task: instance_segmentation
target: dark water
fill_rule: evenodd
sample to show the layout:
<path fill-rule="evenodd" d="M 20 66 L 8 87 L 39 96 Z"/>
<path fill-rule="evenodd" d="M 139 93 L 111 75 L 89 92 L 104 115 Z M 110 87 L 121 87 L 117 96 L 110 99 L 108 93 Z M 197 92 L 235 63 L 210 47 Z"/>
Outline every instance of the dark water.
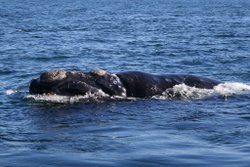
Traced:
<path fill-rule="evenodd" d="M 155 73 L 183 73 L 196 74 L 227 82 L 241 82 L 250 85 L 250 1 L 244 0 L 154 0 L 88 0 L 76 0 L 38 1 L 0 0 L 0 165 L 5 167 L 50 166 L 213 166 L 250 166 L 250 93 L 227 96 L 226 100 L 222 95 L 192 100 L 111 100 L 104 102 L 61 104 L 38 102 L 27 99 L 29 81 L 43 71 L 53 69 L 81 70 L 88 71 L 94 68 L 103 68 L 113 72 L 131 70 L 137 70 Z"/>

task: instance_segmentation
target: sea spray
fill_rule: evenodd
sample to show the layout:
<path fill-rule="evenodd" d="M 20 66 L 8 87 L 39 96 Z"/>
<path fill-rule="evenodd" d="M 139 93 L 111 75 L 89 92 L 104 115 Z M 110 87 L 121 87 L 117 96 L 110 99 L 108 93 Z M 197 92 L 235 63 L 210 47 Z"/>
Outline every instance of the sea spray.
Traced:
<path fill-rule="evenodd" d="M 175 85 L 173 88 L 170 88 L 166 90 L 160 95 L 156 95 L 151 98 L 153 99 L 168 100 L 170 99 L 187 100 L 204 99 L 213 96 L 222 96 L 227 97 L 233 95 L 242 94 L 246 94 L 250 93 L 250 86 L 246 84 L 242 83 L 232 82 L 228 82 L 226 83 L 220 84 L 214 87 L 214 89 L 202 89 L 194 87 L 191 87 L 184 84 Z M 118 100 L 126 99 L 130 100 L 132 99 L 134 100 L 138 98 L 125 97 L 123 96 L 110 96 L 102 91 L 102 90 L 97 91 L 99 92 L 93 93 L 89 92 L 85 95 L 84 96 L 80 95 L 73 96 L 51 95 L 43 94 L 45 95 L 27 95 L 26 98 L 29 99 L 40 102 L 63 103 L 61 104 L 68 103 L 72 104 L 78 102 L 98 101 L 109 100 L 107 99 Z M 13 90 L 8 90 L 8 93 L 6 90 L 6 94 L 11 94 L 16 92 Z"/>

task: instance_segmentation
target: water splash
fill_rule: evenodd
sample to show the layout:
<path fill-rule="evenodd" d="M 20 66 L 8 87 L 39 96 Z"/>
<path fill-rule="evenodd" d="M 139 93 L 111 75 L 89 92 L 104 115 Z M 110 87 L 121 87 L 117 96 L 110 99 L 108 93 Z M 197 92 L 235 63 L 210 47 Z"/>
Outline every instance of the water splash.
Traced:
<path fill-rule="evenodd" d="M 5 92 L 6 95 L 11 95 L 17 93 L 17 90 L 11 89 L 7 90 Z"/>
<path fill-rule="evenodd" d="M 242 83 L 236 83 L 238 82 L 232 83 L 229 82 L 227 83 L 220 84 L 214 87 L 214 89 L 202 89 L 194 87 L 191 87 L 184 84 L 177 85 L 172 88 L 166 90 L 160 95 L 156 95 L 151 98 L 154 99 L 158 99 L 163 100 L 172 99 L 189 100 L 202 99 L 207 98 L 213 96 L 225 96 L 225 97 L 233 95 L 242 94 L 250 94 L 250 86 L 246 84 Z M 124 99 L 129 100 L 133 100 L 137 99 L 133 97 L 117 96 L 110 96 L 102 91 L 102 90 L 97 91 L 99 92 L 93 93 L 89 92 L 85 95 L 84 96 L 80 95 L 74 96 L 51 95 L 27 95 L 26 98 L 29 99 L 40 102 L 63 103 L 61 104 L 68 103 L 72 104 L 78 102 L 101 101 L 110 99 L 115 100 L 119 100 Z M 9 94 L 13 91 L 9 90 Z"/>
<path fill-rule="evenodd" d="M 227 82 L 229 83 L 220 84 L 214 87 L 214 91 L 218 93 L 219 94 L 223 95 L 228 96 L 236 94 L 249 94 L 250 92 L 250 86 L 246 84 L 237 82 Z"/>
<path fill-rule="evenodd" d="M 72 96 L 54 95 L 49 95 L 45 94 L 41 95 L 28 95 L 24 98 L 31 100 L 33 100 L 39 102 L 44 102 L 59 103 L 64 104 L 68 103 L 72 104 L 78 102 L 99 101 L 98 100 L 109 98 L 109 95 L 105 93 L 101 90 L 97 90 L 99 91 L 94 93 L 88 92 L 87 93 L 87 94 L 83 96 L 81 95 Z"/>
<path fill-rule="evenodd" d="M 166 90 L 160 95 L 153 96 L 154 99 L 159 99 L 163 100 L 168 99 L 181 99 L 185 100 L 192 99 L 201 99 L 214 95 L 214 90 L 212 89 L 202 89 L 194 87 L 191 87 L 184 84 L 181 84 L 177 85 L 172 88 L 170 88 Z"/>

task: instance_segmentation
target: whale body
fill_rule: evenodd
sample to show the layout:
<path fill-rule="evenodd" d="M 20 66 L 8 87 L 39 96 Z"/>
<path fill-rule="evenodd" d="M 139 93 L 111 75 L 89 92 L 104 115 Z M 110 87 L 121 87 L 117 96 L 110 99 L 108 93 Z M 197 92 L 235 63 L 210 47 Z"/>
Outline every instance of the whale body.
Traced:
<path fill-rule="evenodd" d="M 204 77 L 194 75 L 184 74 L 165 74 L 159 75 L 136 71 L 121 72 L 113 74 L 108 72 L 104 70 L 99 69 L 88 72 L 74 71 L 54 70 L 43 72 L 38 78 L 34 79 L 30 82 L 29 90 L 30 94 L 52 94 L 73 96 L 76 95 L 85 95 L 88 93 L 94 93 L 100 90 L 107 94 L 111 96 L 119 96 L 130 97 L 145 98 L 149 98 L 156 95 L 160 95 L 166 90 L 174 87 L 175 85 L 184 84 L 188 86 L 193 87 L 204 89 L 213 89 L 217 85 L 222 82 L 218 81 Z"/>

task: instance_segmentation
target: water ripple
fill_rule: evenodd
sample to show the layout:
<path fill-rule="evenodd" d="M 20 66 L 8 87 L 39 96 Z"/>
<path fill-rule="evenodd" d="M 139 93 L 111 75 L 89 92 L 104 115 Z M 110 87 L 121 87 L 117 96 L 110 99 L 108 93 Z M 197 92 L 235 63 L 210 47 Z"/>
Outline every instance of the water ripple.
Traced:
<path fill-rule="evenodd" d="M 249 53 L 250 28 L 249 1 L 241 0 L 229 0 L 225 1 L 211 0 L 196 1 L 172 0 L 112 1 L 108 0 L 98 1 L 88 0 L 82 1 L 78 0 L 74 1 L 65 0 L 59 1 L 1 1 L 0 10 L 0 139 L 0 163 L 4 166 L 37 166 L 38 162 L 44 166 L 249 166 L 249 93 L 248 86 L 250 82 L 249 67 L 250 58 Z M 79 70 L 88 71 L 97 68 L 103 68 L 113 72 L 136 70 L 159 74 L 164 73 L 182 73 L 195 74 L 209 77 L 226 82 L 210 92 L 188 88 L 183 85 L 175 87 L 175 92 L 188 95 L 184 100 L 161 97 L 157 99 L 113 99 L 101 101 L 67 104 L 59 104 L 27 100 L 29 81 L 44 71 L 54 69 Z"/>

